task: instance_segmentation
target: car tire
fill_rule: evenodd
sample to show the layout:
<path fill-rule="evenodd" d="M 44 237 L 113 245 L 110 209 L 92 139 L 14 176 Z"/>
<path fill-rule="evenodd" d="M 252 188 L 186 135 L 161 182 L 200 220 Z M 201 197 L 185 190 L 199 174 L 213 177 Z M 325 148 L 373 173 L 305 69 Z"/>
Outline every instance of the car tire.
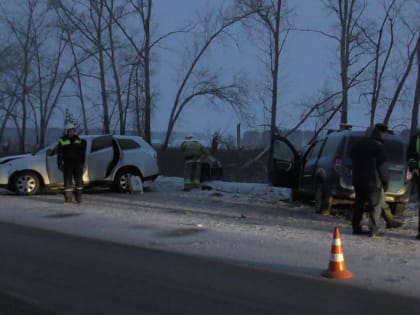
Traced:
<path fill-rule="evenodd" d="M 329 215 L 331 211 L 332 203 L 332 198 L 327 188 L 325 183 L 322 181 L 318 181 L 316 185 L 315 194 L 315 211 L 323 215 Z"/>
<path fill-rule="evenodd" d="M 303 194 L 297 189 L 293 189 L 293 187 L 290 191 L 290 200 L 293 201 L 298 201 L 302 199 L 303 199 Z"/>
<path fill-rule="evenodd" d="M 391 205 L 391 207 L 392 213 L 396 216 L 401 216 L 404 212 L 406 208 L 406 204 L 404 203 L 395 203 Z"/>
<path fill-rule="evenodd" d="M 130 176 L 138 176 L 142 177 L 138 170 L 136 170 L 132 168 L 125 168 L 120 170 L 119 170 L 116 175 L 114 181 L 114 189 L 118 192 L 128 192 L 129 190 L 129 180 Z"/>
<path fill-rule="evenodd" d="M 19 195 L 34 195 L 38 193 L 40 189 L 40 179 L 38 175 L 34 172 L 30 171 L 24 171 L 15 175 L 12 180 L 13 181 L 13 185 L 15 192 Z"/>

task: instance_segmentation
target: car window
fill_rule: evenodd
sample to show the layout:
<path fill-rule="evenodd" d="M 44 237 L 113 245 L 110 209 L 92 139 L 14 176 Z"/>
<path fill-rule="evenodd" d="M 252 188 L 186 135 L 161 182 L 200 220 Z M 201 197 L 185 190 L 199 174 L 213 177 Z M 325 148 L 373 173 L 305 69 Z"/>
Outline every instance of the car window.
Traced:
<path fill-rule="evenodd" d="M 336 153 L 339 145 L 339 143 L 342 138 L 341 136 L 329 136 L 326 141 L 324 147 L 322 155 L 325 156 L 329 156 Z"/>
<path fill-rule="evenodd" d="M 131 139 L 117 139 L 119 145 L 122 150 L 130 150 L 137 149 L 141 147 L 137 142 Z"/>
<path fill-rule="evenodd" d="M 405 162 L 405 150 L 406 150 L 403 142 L 397 140 L 391 139 L 384 139 L 384 144 L 385 148 L 386 156 L 388 162 L 400 164 Z"/>
<path fill-rule="evenodd" d="M 354 144 L 358 142 L 362 137 L 363 136 L 352 136 L 354 135 L 347 137 L 347 146 L 346 153 L 343 158 L 343 160 L 344 164 L 349 165 L 353 164 L 352 163 L 352 162 L 349 155 L 350 155 L 350 152 Z"/>
<path fill-rule="evenodd" d="M 402 141 L 395 139 L 388 139 L 384 138 L 383 141 L 385 147 L 386 157 L 388 162 L 400 164 L 405 162 L 405 151 L 406 149 L 404 144 Z M 362 136 L 353 136 L 348 138 L 347 152 L 349 152 L 351 148 Z M 352 164 L 350 158 L 347 153 L 344 161 L 348 164 Z"/>
<path fill-rule="evenodd" d="M 103 136 L 105 137 L 100 137 L 93 139 L 92 143 L 91 152 L 95 152 L 101 150 L 112 147 L 112 137 L 110 136 Z"/>
<path fill-rule="evenodd" d="M 276 140 L 275 142 L 274 140 L 273 151 L 273 159 L 278 160 L 280 160 L 293 161 L 295 157 L 294 153 L 290 147 L 286 143 L 282 141 Z"/>
<path fill-rule="evenodd" d="M 311 146 L 306 154 L 305 160 L 308 160 L 314 158 L 318 156 L 324 142 L 323 140 L 319 140 L 321 141 L 317 141 Z"/>

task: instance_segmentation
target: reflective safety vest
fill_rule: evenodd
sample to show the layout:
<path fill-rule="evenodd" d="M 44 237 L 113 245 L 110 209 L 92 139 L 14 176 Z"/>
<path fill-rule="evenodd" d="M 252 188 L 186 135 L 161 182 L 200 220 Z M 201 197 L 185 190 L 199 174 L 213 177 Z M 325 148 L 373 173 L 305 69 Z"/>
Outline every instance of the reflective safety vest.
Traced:
<path fill-rule="evenodd" d="M 206 150 L 203 146 L 202 144 L 195 140 L 186 140 L 181 144 L 181 148 L 184 154 L 184 158 L 199 158 L 201 155 L 206 154 Z"/>
<path fill-rule="evenodd" d="M 62 146 L 70 145 L 71 143 L 70 139 L 65 139 L 61 138 L 60 137 L 59 142 Z M 81 139 L 76 139 L 74 142 L 74 144 L 80 144 L 82 143 Z"/>

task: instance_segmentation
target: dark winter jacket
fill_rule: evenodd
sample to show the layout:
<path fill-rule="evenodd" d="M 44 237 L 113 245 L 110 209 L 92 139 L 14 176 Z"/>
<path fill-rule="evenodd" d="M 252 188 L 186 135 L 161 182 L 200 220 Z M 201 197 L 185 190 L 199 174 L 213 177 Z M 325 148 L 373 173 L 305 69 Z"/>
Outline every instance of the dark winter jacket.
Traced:
<path fill-rule="evenodd" d="M 57 163 L 60 168 L 64 164 L 83 165 L 85 162 L 86 144 L 86 140 L 81 139 L 75 134 L 71 139 L 66 135 L 59 139 L 57 151 Z"/>
<path fill-rule="evenodd" d="M 366 136 L 362 138 L 350 148 L 350 157 L 352 160 L 352 175 L 353 185 L 357 188 L 370 191 L 373 189 L 378 189 L 382 187 L 386 190 L 388 183 L 388 173 L 386 159 L 386 154 L 384 146 L 381 140 L 373 135 L 374 136 Z"/>
<path fill-rule="evenodd" d="M 410 140 L 409 145 L 407 151 L 408 166 L 410 171 L 417 170 L 420 168 L 420 131 L 418 131 Z M 417 176 L 413 178 L 415 181 L 420 182 L 420 176 Z"/>

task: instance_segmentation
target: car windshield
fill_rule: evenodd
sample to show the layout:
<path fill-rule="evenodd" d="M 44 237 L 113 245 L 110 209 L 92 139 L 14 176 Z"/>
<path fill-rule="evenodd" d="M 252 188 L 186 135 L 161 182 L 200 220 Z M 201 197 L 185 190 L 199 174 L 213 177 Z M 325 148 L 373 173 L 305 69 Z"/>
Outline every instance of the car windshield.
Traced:
<path fill-rule="evenodd" d="M 400 164 L 405 162 L 405 148 L 403 142 L 392 139 L 384 139 L 384 141 L 388 162 L 393 163 Z"/>

